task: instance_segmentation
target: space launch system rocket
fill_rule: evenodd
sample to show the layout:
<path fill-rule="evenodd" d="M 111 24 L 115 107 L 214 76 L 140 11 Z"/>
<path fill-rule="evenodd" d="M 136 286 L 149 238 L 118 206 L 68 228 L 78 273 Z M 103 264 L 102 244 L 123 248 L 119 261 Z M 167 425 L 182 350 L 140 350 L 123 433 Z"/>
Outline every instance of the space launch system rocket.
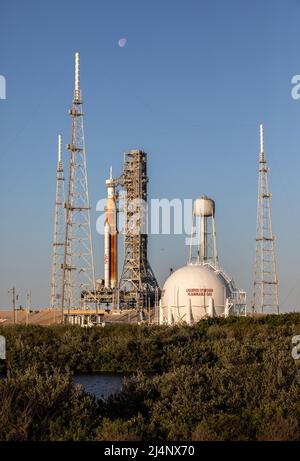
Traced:
<path fill-rule="evenodd" d="M 105 221 L 104 256 L 104 282 L 106 288 L 113 288 L 117 287 L 118 275 L 117 240 L 117 212 L 115 188 L 115 184 L 112 175 L 112 167 L 110 170 L 110 178 L 106 180 L 107 194 Z"/>

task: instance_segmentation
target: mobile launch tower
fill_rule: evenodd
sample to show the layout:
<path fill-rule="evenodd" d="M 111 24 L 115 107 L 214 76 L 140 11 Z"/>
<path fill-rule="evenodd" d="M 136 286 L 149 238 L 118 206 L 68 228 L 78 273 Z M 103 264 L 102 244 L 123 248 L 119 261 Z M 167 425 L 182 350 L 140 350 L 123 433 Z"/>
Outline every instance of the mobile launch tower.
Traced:
<path fill-rule="evenodd" d="M 144 309 L 153 307 L 158 298 L 159 287 L 149 262 L 147 254 L 148 237 L 147 232 L 147 154 L 141 150 L 132 150 L 124 154 L 123 172 L 121 176 L 114 179 L 110 170 L 110 177 L 106 182 L 108 196 L 107 200 L 105 220 L 104 257 L 104 283 L 97 286 L 97 297 L 100 304 L 111 304 L 114 309 L 134 308 L 140 311 Z M 121 276 L 119 282 L 117 277 L 118 267 L 118 245 L 117 212 L 122 208 L 123 214 L 124 260 Z M 123 190 L 117 192 L 118 187 Z"/>
<path fill-rule="evenodd" d="M 124 263 L 119 285 L 120 291 L 129 296 L 131 305 L 139 309 L 154 304 L 156 294 L 159 287 L 152 269 L 148 260 L 147 251 L 148 240 L 147 231 L 147 185 L 148 181 L 147 172 L 147 154 L 141 150 L 132 150 L 124 155 L 123 175 L 120 179 L 120 183 L 125 192 L 124 211 Z"/>

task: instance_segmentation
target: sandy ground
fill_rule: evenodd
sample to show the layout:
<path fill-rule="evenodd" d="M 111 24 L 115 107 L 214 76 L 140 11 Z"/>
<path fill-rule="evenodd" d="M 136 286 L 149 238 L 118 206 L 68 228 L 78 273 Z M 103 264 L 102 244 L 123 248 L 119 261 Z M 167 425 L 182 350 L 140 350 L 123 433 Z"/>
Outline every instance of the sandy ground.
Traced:
<path fill-rule="evenodd" d="M 46 309 L 44 310 L 31 312 L 27 317 L 26 311 L 16 310 L 16 324 L 29 324 L 44 325 L 61 324 L 61 315 L 60 311 L 54 311 Z M 141 320 L 136 311 L 129 310 L 121 313 L 107 314 L 103 316 L 103 322 L 122 323 L 136 323 Z M 12 311 L 0 311 L 0 325 L 8 325 L 14 323 L 14 317 Z"/>
<path fill-rule="evenodd" d="M 25 311 L 16 310 L 16 323 L 21 324 L 27 324 L 25 323 L 31 324 L 48 325 L 62 322 L 61 321 L 61 315 L 57 312 L 48 310 L 34 311 L 28 315 L 28 319 Z M 0 311 L 0 324 L 13 324 L 14 320 L 13 311 Z"/>

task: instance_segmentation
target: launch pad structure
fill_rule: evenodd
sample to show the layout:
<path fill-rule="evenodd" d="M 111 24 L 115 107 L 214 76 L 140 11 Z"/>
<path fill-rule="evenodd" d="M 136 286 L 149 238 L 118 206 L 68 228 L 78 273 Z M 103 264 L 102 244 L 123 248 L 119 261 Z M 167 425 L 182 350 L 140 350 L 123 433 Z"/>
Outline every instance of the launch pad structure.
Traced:
<path fill-rule="evenodd" d="M 124 153 L 122 176 L 113 178 L 112 169 L 106 182 L 107 194 L 104 229 L 104 278 L 95 280 L 92 241 L 86 155 L 83 121 L 83 104 L 79 72 L 79 52 L 75 56 L 75 82 L 72 106 L 69 112 L 72 122 L 71 139 L 67 147 L 69 153 L 67 181 L 63 171 L 61 136 L 59 136 L 56 188 L 54 234 L 52 249 L 52 268 L 50 309 L 61 311 L 61 321 L 84 326 L 93 324 L 101 325 L 103 316 L 117 314 L 123 316 L 122 310 L 131 317 L 131 311 L 136 311 L 135 319 L 145 320 L 158 323 L 161 303 L 161 291 L 148 259 L 148 196 L 147 153 L 137 148 Z M 279 285 L 275 255 L 275 239 L 272 228 L 270 193 L 268 179 L 268 170 L 264 152 L 263 124 L 260 128 L 259 185 L 258 198 L 253 310 L 259 313 L 279 313 L 278 291 Z M 195 215 L 203 218 L 198 222 L 204 241 L 196 256 L 196 261 L 192 261 L 195 256 L 190 249 L 190 267 L 194 262 L 200 266 L 212 263 L 215 271 L 222 275 L 231 292 L 238 295 L 234 300 L 236 304 L 245 305 L 245 293 L 241 289 L 237 292 L 219 265 L 214 217 L 214 202 L 206 197 L 201 197 L 196 203 Z M 123 264 L 119 264 L 118 238 L 121 233 L 123 237 L 124 250 Z M 209 249 L 213 249 L 214 259 L 209 263 Z M 123 213 L 122 226 L 119 231 L 119 224 L 121 211 Z M 212 217 L 212 224 L 208 225 L 208 217 Z M 213 238 L 209 245 L 208 238 L 210 234 Z M 121 270 L 118 278 L 119 265 Z"/>
<path fill-rule="evenodd" d="M 59 137 L 59 150 L 57 171 L 54 232 L 52 260 L 51 294 L 50 309 L 60 309 L 62 322 L 86 324 L 86 317 L 92 318 L 94 323 L 99 324 L 104 313 L 126 309 L 139 311 L 141 320 L 146 309 L 150 312 L 158 303 L 160 292 L 158 284 L 148 261 L 147 252 L 148 239 L 147 232 L 147 154 L 141 150 L 132 150 L 124 154 L 123 174 L 114 180 L 111 172 L 106 182 L 107 198 L 105 214 L 104 263 L 104 279 L 95 280 L 91 228 L 86 155 L 83 122 L 83 104 L 80 86 L 80 70 L 79 53 L 75 52 L 75 81 L 72 107 L 69 112 L 72 120 L 71 141 L 67 146 L 69 154 L 69 168 L 67 182 L 66 197 L 63 188 L 64 180 L 62 164 L 62 152 L 61 137 Z M 124 250 L 124 261 L 120 279 L 118 279 L 118 220 L 120 205 L 120 198 L 122 198 Z"/>
<path fill-rule="evenodd" d="M 147 155 L 144 151 L 137 149 L 124 153 L 123 171 L 121 177 L 113 178 L 111 168 L 109 177 L 106 181 L 107 193 L 107 199 L 105 211 L 104 242 L 104 279 L 98 279 L 94 288 L 81 290 L 81 306 L 77 307 L 98 312 L 111 311 L 118 311 L 126 309 L 134 309 L 141 313 L 141 320 L 144 320 L 143 313 L 148 310 L 148 318 L 158 305 L 160 294 L 160 289 L 153 271 L 148 260 L 147 209 L 147 186 L 148 182 L 147 169 Z M 123 227 L 122 231 L 124 243 L 124 251 L 123 266 L 120 278 L 118 280 L 118 217 L 119 211 L 123 211 Z M 72 315 L 69 310 L 67 316 Z M 72 314 L 74 317 L 74 308 Z"/>
<path fill-rule="evenodd" d="M 114 309 L 121 310 L 128 308 L 137 310 L 141 312 L 146 309 L 151 309 L 157 306 L 160 292 L 159 286 L 149 262 L 147 252 L 148 243 L 147 226 L 147 155 L 144 151 L 136 149 L 124 154 L 123 172 L 121 176 L 115 179 L 112 178 L 112 171 L 110 177 L 106 182 L 108 193 L 106 210 L 104 268 L 105 278 L 97 283 L 95 295 L 99 306 L 104 304 L 109 305 Z M 124 261 L 121 276 L 117 281 L 118 254 L 117 243 L 118 232 L 117 225 L 118 210 L 123 210 L 123 215 Z M 117 191 L 118 186 L 123 190 Z"/>
<path fill-rule="evenodd" d="M 120 182 L 124 189 L 126 194 L 124 202 L 124 263 L 119 286 L 121 292 L 126 293 L 130 292 L 133 296 L 131 302 L 135 300 L 137 309 L 149 304 L 152 306 L 155 299 L 155 294 L 159 288 L 157 281 L 148 260 L 147 251 L 148 242 L 147 227 L 147 185 L 148 181 L 147 172 L 147 154 L 140 150 L 133 150 L 125 154 L 124 158 L 123 175 Z"/>

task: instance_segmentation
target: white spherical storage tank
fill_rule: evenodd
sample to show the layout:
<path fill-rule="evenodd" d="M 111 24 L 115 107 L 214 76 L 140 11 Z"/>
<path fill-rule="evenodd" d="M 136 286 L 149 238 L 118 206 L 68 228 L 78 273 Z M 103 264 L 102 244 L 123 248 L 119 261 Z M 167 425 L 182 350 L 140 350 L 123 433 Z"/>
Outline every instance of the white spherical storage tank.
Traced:
<path fill-rule="evenodd" d="M 190 324 L 196 322 L 204 317 L 216 316 L 220 316 L 224 315 L 226 303 L 226 299 L 230 298 L 232 291 L 230 286 L 222 275 L 222 272 L 215 269 L 210 264 L 189 264 L 173 272 L 166 281 L 163 287 L 160 308 L 160 324 L 166 323 L 170 324 L 184 322 Z"/>

